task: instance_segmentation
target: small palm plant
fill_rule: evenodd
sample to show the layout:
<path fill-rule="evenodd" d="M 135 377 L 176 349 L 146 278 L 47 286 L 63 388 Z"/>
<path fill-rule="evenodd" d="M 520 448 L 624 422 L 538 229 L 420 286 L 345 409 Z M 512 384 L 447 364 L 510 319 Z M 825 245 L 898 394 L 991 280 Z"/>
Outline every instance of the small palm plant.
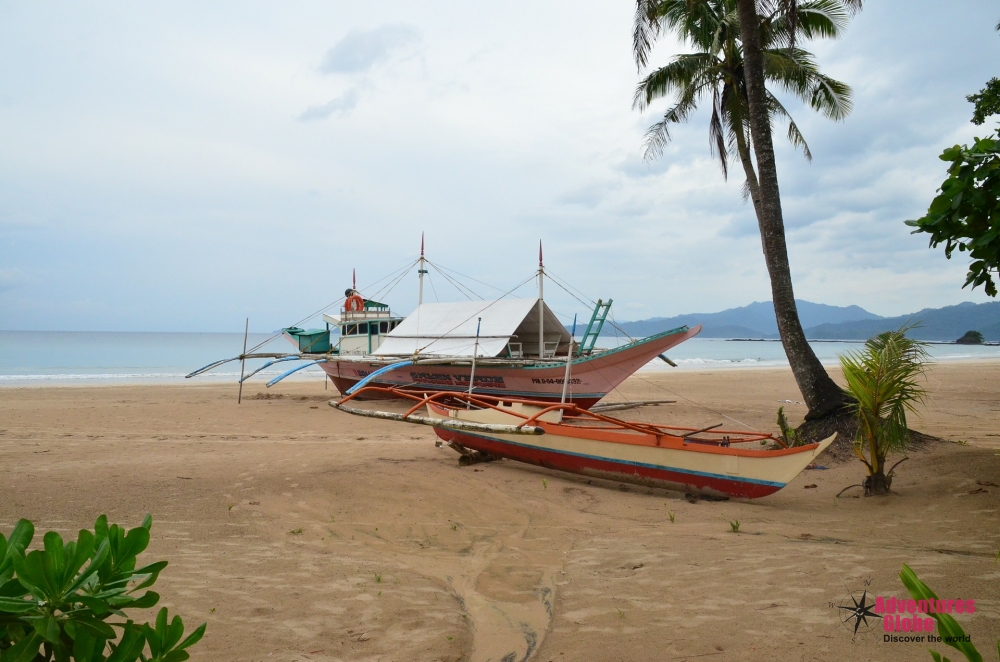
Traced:
<path fill-rule="evenodd" d="M 883 333 L 868 340 L 863 350 L 842 355 L 840 359 L 849 395 L 854 399 L 847 404 L 856 414 L 858 428 L 853 448 L 869 471 L 863 485 L 866 496 L 888 494 L 895 466 L 885 471 L 886 458 L 890 453 L 905 450 L 910 440 L 906 414 L 925 398 L 926 392 L 919 382 L 924 373 L 928 358 L 926 344 L 907 337 L 906 333 L 911 327 L 904 327 L 899 330 Z"/>

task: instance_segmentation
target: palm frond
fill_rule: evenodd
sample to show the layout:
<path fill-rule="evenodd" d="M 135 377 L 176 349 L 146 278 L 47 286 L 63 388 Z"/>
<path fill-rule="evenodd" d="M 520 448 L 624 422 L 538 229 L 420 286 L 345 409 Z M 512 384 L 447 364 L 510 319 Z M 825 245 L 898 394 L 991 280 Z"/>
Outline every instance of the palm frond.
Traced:
<path fill-rule="evenodd" d="M 727 149 L 726 132 L 723 127 L 723 118 L 726 114 L 726 110 L 722 102 L 722 95 L 718 85 L 713 92 L 713 109 L 709 127 L 709 135 L 710 149 L 713 155 L 719 159 L 724 179 L 728 179 L 728 156 Z"/>
<path fill-rule="evenodd" d="M 789 141 L 794 147 L 802 150 L 804 156 L 808 161 L 812 161 L 812 155 L 807 143 L 790 114 L 787 110 L 774 95 L 767 91 L 766 95 L 771 116 L 774 117 L 782 117 L 788 121 L 788 129 L 787 136 Z"/>
<path fill-rule="evenodd" d="M 656 17 L 656 9 L 659 0 L 636 0 L 636 7 L 633 31 L 633 54 L 638 70 L 641 71 L 647 64 L 649 54 L 656 39 L 660 34 L 660 25 Z"/>
<path fill-rule="evenodd" d="M 767 79 L 809 104 L 811 108 L 833 120 L 842 120 L 853 110 L 852 93 L 850 86 L 821 73 L 810 53 L 796 49 L 772 49 L 764 52 L 765 75 Z"/>
<path fill-rule="evenodd" d="M 675 122 L 666 117 L 649 127 L 644 137 L 643 143 L 644 147 L 643 154 L 644 158 L 647 162 L 653 160 L 661 155 L 666 145 L 670 140 L 669 125 Z"/>
<path fill-rule="evenodd" d="M 713 56 L 706 53 L 677 55 L 671 62 L 647 75 L 638 85 L 633 100 L 633 108 L 644 111 L 652 101 L 668 96 L 676 92 L 684 94 L 692 87 L 704 87 L 706 78 L 711 78 L 711 70 L 719 61 Z"/>
<path fill-rule="evenodd" d="M 810 100 L 810 107 L 822 113 L 831 119 L 838 120 L 844 119 L 853 110 L 852 91 L 848 85 L 817 72 L 813 78 L 815 84 Z"/>

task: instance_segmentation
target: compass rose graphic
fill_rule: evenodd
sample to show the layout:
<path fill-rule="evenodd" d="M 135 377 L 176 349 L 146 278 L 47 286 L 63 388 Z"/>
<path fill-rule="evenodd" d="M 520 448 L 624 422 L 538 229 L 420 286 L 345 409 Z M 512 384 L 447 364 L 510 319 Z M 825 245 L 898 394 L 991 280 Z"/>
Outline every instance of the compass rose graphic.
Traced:
<path fill-rule="evenodd" d="M 869 603 L 866 588 L 858 600 L 853 593 L 845 597 L 838 607 L 843 625 L 853 630 L 853 635 L 857 635 L 860 628 L 864 634 L 873 628 L 875 620 L 883 618 L 872 610 L 875 605 L 874 600 Z"/>

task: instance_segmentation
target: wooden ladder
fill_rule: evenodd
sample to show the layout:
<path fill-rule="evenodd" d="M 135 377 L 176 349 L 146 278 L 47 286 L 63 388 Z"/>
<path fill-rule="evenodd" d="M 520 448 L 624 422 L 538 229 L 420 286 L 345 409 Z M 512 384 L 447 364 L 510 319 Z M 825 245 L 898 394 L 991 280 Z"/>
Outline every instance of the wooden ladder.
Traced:
<path fill-rule="evenodd" d="M 609 299 L 606 303 L 599 299 L 593 312 L 592 317 L 582 338 L 579 349 L 579 356 L 589 355 L 592 353 L 596 343 L 610 310 L 613 300 Z"/>

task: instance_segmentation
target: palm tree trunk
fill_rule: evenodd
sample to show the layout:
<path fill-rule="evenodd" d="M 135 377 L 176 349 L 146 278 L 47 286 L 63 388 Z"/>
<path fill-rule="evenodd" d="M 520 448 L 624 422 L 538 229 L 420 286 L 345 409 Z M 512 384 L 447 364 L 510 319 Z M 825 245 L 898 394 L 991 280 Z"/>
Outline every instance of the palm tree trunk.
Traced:
<path fill-rule="evenodd" d="M 759 39 L 759 21 L 754 0 L 737 0 L 747 89 L 751 132 L 759 179 L 760 206 L 757 213 L 764 255 L 771 282 L 773 303 L 780 337 L 799 389 L 809 409 L 806 420 L 820 418 L 838 409 L 845 399 L 842 391 L 829 376 L 807 342 L 797 313 L 788 259 L 773 145 L 766 105 L 762 52 Z"/>

